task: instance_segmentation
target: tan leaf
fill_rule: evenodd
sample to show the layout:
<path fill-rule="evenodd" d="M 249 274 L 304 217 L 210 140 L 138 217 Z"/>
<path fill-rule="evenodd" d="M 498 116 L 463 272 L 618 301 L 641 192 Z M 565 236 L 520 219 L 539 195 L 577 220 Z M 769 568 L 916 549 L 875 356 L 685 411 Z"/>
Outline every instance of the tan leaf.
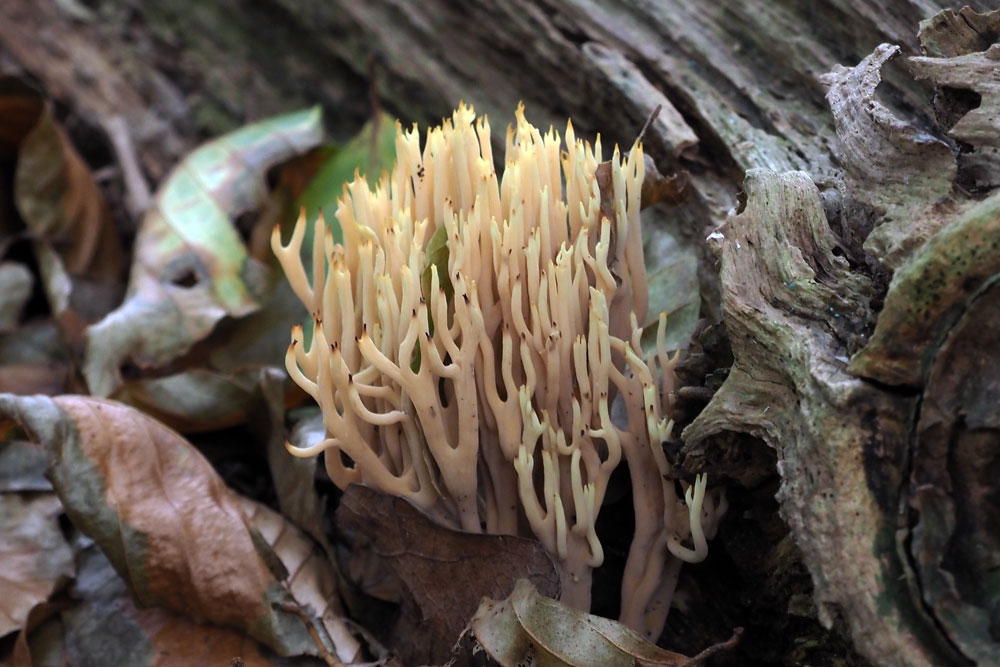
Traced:
<path fill-rule="evenodd" d="M 337 659 L 346 663 L 352 663 L 359 659 L 362 647 L 345 622 L 345 614 L 339 603 L 336 578 L 330 562 L 322 550 L 315 545 L 309 538 L 277 513 L 260 503 L 241 497 L 240 501 L 247 518 L 272 549 L 288 573 L 285 582 L 295 601 L 310 617 L 319 620 L 337 648 Z"/>
<path fill-rule="evenodd" d="M 108 206 L 89 169 L 53 117 L 49 106 L 42 95 L 35 91 L 33 100 L 30 89 L 14 77 L 3 77 L 0 81 L 0 125 L 12 125 L 0 139 L 9 148 L 16 144 L 17 163 L 14 188 L 15 203 L 32 236 L 48 243 L 56 248 L 70 274 L 98 280 L 115 281 L 119 279 L 123 265 L 123 252 Z"/>
<path fill-rule="evenodd" d="M 669 665 L 683 665 L 689 660 L 686 656 L 661 649 L 618 622 L 573 609 L 540 594 L 528 579 L 520 579 L 508 599 L 498 601 L 484 600 L 469 624 L 469 628 L 481 647 L 495 660 L 506 667 L 527 664 L 584 667 L 621 667 Z"/>

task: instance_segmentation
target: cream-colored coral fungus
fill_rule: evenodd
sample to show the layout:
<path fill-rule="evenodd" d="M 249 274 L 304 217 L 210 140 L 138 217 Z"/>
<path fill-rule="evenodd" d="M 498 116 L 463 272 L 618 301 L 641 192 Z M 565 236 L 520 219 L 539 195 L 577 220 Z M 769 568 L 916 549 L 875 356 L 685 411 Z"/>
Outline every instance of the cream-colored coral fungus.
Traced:
<path fill-rule="evenodd" d="M 662 630 L 681 561 L 700 561 L 722 508 L 705 490 L 704 476 L 680 494 L 661 445 L 670 436 L 675 357 L 668 357 L 663 344 L 665 317 L 660 315 L 657 351 L 645 358 L 638 342 L 648 306 L 639 217 L 644 158 L 638 144 L 623 159 L 615 148 L 603 204 L 598 174 L 602 146 L 579 141 L 568 123 L 564 148 L 556 132 L 539 133 L 517 108 L 517 127 L 508 129 L 503 177 L 495 173 L 488 122 L 462 104 L 450 120 L 429 131 L 422 150 L 417 129 L 397 131 L 395 168 L 372 189 L 362 177 L 347 185 L 336 213 L 344 243 L 334 245 L 325 224 L 316 224 L 311 275 L 306 274 L 300 255 L 307 222 L 301 217 L 287 246 L 276 229 L 271 243 L 297 295 L 315 315 L 315 334 L 307 347 L 300 327 L 294 328 L 286 360 L 289 373 L 321 406 L 328 438 L 312 448 L 290 450 L 301 457 L 326 451 L 326 469 L 340 488 L 356 482 L 409 499 L 439 523 L 466 531 L 534 535 L 560 566 L 563 602 L 589 609 L 591 573 L 605 558 L 595 526 L 611 474 L 624 457 L 631 473 L 636 526 L 622 587 L 622 621 L 652 636 Z M 627 424 L 610 416 L 615 398 L 622 401 Z"/>

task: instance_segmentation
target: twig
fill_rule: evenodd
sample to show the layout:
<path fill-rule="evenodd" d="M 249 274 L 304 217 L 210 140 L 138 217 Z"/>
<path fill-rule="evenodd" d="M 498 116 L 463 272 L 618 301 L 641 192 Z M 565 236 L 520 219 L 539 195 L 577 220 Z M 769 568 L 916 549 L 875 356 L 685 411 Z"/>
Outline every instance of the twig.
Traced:
<path fill-rule="evenodd" d="M 637 136 L 636 143 L 641 142 L 645 134 L 648 129 L 658 116 L 662 109 L 662 105 L 657 105 L 651 113 Z"/>
<path fill-rule="evenodd" d="M 126 207 L 133 221 L 138 221 L 150 206 L 151 200 L 151 191 L 139 164 L 131 134 L 125 121 L 120 114 L 102 120 L 102 125 L 111 143 L 121 170 L 126 193 Z"/>
<path fill-rule="evenodd" d="M 733 649 L 739 642 L 744 630 L 742 627 L 738 627 L 733 630 L 733 634 L 727 641 L 715 644 L 705 649 L 679 666 L 682 667 L 697 667 L 704 664 L 707 659 L 721 652 Z"/>
<path fill-rule="evenodd" d="M 372 128 L 370 140 L 369 171 L 374 173 L 379 166 L 378 141 L 381 119 L 381 113 L 380 102 L 377 87 L 377 81 L 378 69 L 381 59 L 377 52 L 373 52 L 369 58 L 368 63 L 369 94 L 372 117 Z"/>
<path fill-rule="evenodd" d="M 285 602 L 281 603 L 274 603 L 272 606 L 283 612 L 297 615 L 303 621 L 310 635 L 320 652 L 320 656 L 326 663 L 332 667 L 345 667 L 343 663 L 330 653 L 320 636 L 318 631 L 315 626 L 315 622 L 311 615 L 306 612 L 300 605 L 294 602 Z"/>

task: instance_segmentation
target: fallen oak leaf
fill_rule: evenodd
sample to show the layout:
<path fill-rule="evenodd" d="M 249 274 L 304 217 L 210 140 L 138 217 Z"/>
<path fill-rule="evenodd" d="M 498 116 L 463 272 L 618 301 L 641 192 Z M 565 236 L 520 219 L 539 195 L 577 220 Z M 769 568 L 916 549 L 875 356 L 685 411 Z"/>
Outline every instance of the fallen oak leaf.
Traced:
<path fill-rule="evenodd" d="M 644 154 L 644 178 L 641 190 L 641 209 L 660 203 L 679 203 L 685 196 L 688 183 L 688 172 L 682 171 L 665 177 L 659 171 L 651 155 Z M 614 202 L 615 200 L 612 181 L 612 161 L 604 161 L 597 165 L 595 174 L 601 194 L 600 208 L 602 215 L 611 220 L 615 220 Z M 648 129 L 657 118 L 662 107 L 658 105 L 651 113 L 632 146 L 639 145 Z"/>
<path fill-rule="evenodd" d="M 644 153 L 644 177 L 641 189 L 640 210 L 659 203 L 679 203 L 686 197 L 689 175 L 687 171 L 682 171 L 672 174 L 668 177 L 661 175 L 652 156 Z M 616 200 L 612 180 L 612 160 L 599 163 L 594 174 L 601 193 L 600 211 L 602 215 L 611 220 L 615 220 L 614 204 Z M 608 252 L 613 255 L 614 244 Z"/>
<path fill-rule="evenodd" d="M 400 588 L 401 616 L 393 628 L 383 628 L 390 636 L 382 638 L 406 664 L 442 664 L 450 659 L 454 645 L 484 595 L 503 597 L 512 591 L 517 580 L 531 580 L 545 595 L 558 596 L 559 580 L 554 565 L 539 542 L 515 536 L 464 533 L 439 526 L 403 498 L 382 493 L 361 485 L 350 485 L 345 492 L 336 513 L 337 524 L 341 530 L 354 536 L 352 558 L 380 559 L 383 566 L 392 572 Z"/>
<path fill-rule="evenodd" d="M 181 436 L 133 408 L 112 401 L 82 396 L 26 397 L 0 394 L 0 416 L 20 422 L 30 436 L 48 450 L 52 482 L 71 521 L 101 547 L 142 605 L 167 607 L 198 622 L 209 622 L 243 631 L 283 655 L 318 654 L 302 619 L 273 608 L 272 603 L 292 602 L 292 596 L 267 566 L 274 555 L 244 515 L 238 497 L 226 487 L 205 458 Z"/>
<path fill-rule="evenodd" d="M 669 203 L 673 204 L 680 203 L 687 195 L 687 189 L 689 182 L 689 175 L 687 171 L 681 171 L 664 177 L 659 171 L 652 157 L 647 153 L 644 157 L 645 167 L 645 177 L 642 185 L 641 196 L 641 209 L 660 203 Z"/>

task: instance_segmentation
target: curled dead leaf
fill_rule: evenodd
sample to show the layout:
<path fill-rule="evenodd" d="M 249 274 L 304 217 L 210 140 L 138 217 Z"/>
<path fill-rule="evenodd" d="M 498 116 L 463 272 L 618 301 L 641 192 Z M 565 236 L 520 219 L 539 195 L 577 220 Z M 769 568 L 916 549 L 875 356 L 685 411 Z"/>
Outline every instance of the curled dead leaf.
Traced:
<path fill-rule="evenodd" d="M 361 644 L 353 635 L 345 619 L 345 614 L 339 602 L 336 577 L 331 564 L 322 550 L 282 516 L 259 503 L 240 496 L 239 501 L 250 523 L 271 548 L 287 572 L 284 580 L 295 602 L 310 619 L 317 619 L 331 639 L 336 649 L 336 659 L 346 663 L 354 663 L 361 655 Z M 320 650 L 325 650 L 320 642 Z"/>
<path fill-rule="evenodd" d="M 15 180 L 15 202 L 31 234 L 54 247 L 69 274 L 100 281 L 116 283 L 120 278 L 124 263 L 124 253 L 107 204 L 88 167 L 46 107 L 39 117 L 37 123 L 21 143 Z"/>
<path fill-rule="evenodd" d="M 615 621 L 573 609 L 540 594 L 528 580 L 520 579 L 507 600 L 484 599 L 467 627 L 480 646 L 495 660 L 506 667 L 527 664 L 582 667 L 615 667 L 685 665 L 689 657 L 659 648 L 634 631 Z"/>
<path fill-rule="evenodd" d="M 283 655 L 317 654 L 316 647 L 300 617 L 275 607 L 295 600 L 267 566 L 274 554 L 246 519 L 237 496 L 226 487 L 205 458 L 181 436 L 133 408 L 111 401 L 81 396 L 25 397 L 0 394 L 0 415 L 20 422 L 32 437 L 49 451 L 51 480 L 72 522 L 100 546 L 142 605 L 167 607 L 198 622 L 208 622 L 241 630 Z"/>
<path fill-rule="evenodd" d="M 251 257 L 233 222 L 236 216 L 260 206 L 268 196 L 264 176 L 268 168 L 311 148 L 320 141 L 322 130 L 320 110 L 316 108 L 271 118 L 239 129 L 200 146 L 175 168 L 158 190 L 153 207 L 144 217 L 137 238 L 126 300 L 121 307 L 88 329 L 84 373 L 93 395 L 108 396 L 121 385 L 120 364 L 128 358 L 145 368 L 161 367 L 188 351 L 197 342 L 206 337 L 223 317 L 241 317 L 258 310 L 267 288 L 267 266 Z"/>
<path fill-rule="evenodd" d="M 13 201 L 24 231 L 5 220 L 0 220 L 6 243 L 18 232 L 33 240 L 43 289 L 67 341 L 77 342 L 87 322 L 95 321 L 108 312 L 121 297 L 120 279 L 124 266 L 124 251 L 108 205 L 90 170 L 56 120 L 46 97 L 16 76 L 1 76 L 0 82 L 0 155 L 16 158 L 13 173 Z"/>
<path fill-rule="evenodd" d="M 245 667 L 286 666 L 315 664 L 311 658 L 280 659 L 255 640 L 233 629 L 196 623 L 182 615 L 160 608 L 143 608 L 137 604 L 123 581 L 100 551 L 93 547 L 83 550 L 78 557 L 82 565 L 72 592 L 74 601 L 59 613 L 58 631 L 42 633 L 43 637 L 19 638 L 19 643 L 41 664 L 98 665 L 147 665 L 151 667 L 187 667 L 193 665 L 228 665 L 238 656 Z M 51 661 L 51 653 L 62 654 L 58 662 L 45 662 L 46 655 L 36 655 L 36 648 L 43 648 Z"/>

